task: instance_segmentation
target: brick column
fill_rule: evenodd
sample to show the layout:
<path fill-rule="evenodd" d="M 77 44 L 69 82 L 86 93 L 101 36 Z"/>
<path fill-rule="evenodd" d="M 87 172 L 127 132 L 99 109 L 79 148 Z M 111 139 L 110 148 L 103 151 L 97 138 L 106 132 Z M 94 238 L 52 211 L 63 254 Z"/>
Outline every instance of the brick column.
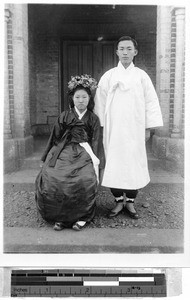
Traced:
<path fill-rule="evenodd" d="M 168 136 L 169 132 L 169 114 L 170 92 L 170 63 L 171 41 L 171 8 L 168 6 L 158 6 L 157 11 L 157 56 L 156 75 L 156 88 L 159 98 L 161 108 L 163 117 L 164 126 L 156 130 L 156 133 L 160 136 Z"/>
<path fill-rule="evenodd" d="M 179 139 L 180 135 L 179 129 L 181 125 L 181 111 L 183 95 L 183 74 L 184 52 L 184 10 L 167 6 L 158 6 L 157 23 L 157 90 L 160 100 L 164 123 L 164 127 L 156 130 L 156 133 L 153 137 L 152 149 L 155 156 L 164 159 L 165 167 L 166 169 L 174 171 L 183 175 L 184 163 L 184 143 L 183 139 Z M 176 9 L 176 21 L 177 25 L 176 34 L 176 41 L 175 38 L 175 33 L 172 27 L 173 17 L 173 9 Z M 171 129 L 170 125 L 173 120 L 173 106 L 175 112 L 173 133 L 173 137 L 178 137 L 175 139 L 171 137 Z"/>
<path fill-rule="evenodd" d="M 29 89 L 29 77 L 28 54 L 28 4 L 7 4 L 6 8 L 10 11 L 10 20 L 8 24 L 9 28 L 7 38 L 8 48 L 8 62 L 5 56 L 5 100 L 5 137 L 10 137 L 4 139 L 4 173 L 11 172 L 21 167 L 22 164 L 25 157 L 29 155 L 33 152 L 33 138 L 30 133 L 31 129 L 30 120 Z M 7 55 L 7 49 L 5 49 L 5 55 Z M 11 139 L 10 130 L 11 129 L 12 137 Z"/>
<path fill-rule="evenodd" d="M 15 4 L 13 10 L 13 58 L 14 56 L 13 65 L 14 87 L 14 130 L 15 138 L 23 138 L 30 135 L 30 124 L 29 87 L 29 79 L 28 56 L 28 9 L 27 4 Z"/>
<path fill-rule="evenodd" d="M 13 4 L 13 10 L 12 25 L 13 31 L 13 66 L 14 88 L 13 87 L 14 95 L 14 137 L 18 142 L 19 155 L 21 160 L 25 157 L 33 152 L 33 138 L 31 135 L 30 112 L 29 93 L 29 73 L 28 34 L 28 4 Z"/>
<path fill-rule="evenodd" d="M 5 16 L 4 20 L 5 24 L 4 29 L 4 138 L 8 139 L 12 138 L 11 128 L 10 121 L 10 113 L 9 94 L 9 89 L 8 66 L 8 56 L 7 37 L 7 24 L 9 20 L 10 16 L 10 11 L 6 7 L 5 12 Z"/>
<path fill-rule="evenodd" d="M 173 123 L 173 127 L 171 135 L 172 138 L 180 138 L 181 132 L 182 107 L 183 91 L 183 86 L 184 56 L 184 46 L 185 34 L 184 30 L 185 24 L 185 9 L 181 8 L 176 8 L 175 12 L 176 20 L 176 50 L 175 71 L 175 75 L 174 96 L 174 112 Z"/>

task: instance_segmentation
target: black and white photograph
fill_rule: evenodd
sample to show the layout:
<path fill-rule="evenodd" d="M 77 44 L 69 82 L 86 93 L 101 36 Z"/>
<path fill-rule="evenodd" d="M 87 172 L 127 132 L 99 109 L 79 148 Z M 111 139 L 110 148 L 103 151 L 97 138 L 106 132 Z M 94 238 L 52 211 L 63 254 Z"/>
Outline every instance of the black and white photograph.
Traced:
<path fill-rule="evenodd" d="M 186 20 L 187 8 L 182 0 L 180 4 L 161 3 L 109 2 L 65 1 L 36 3 L 4 2 L 3 10 L 4 26 L 4 97 L 3 130 L 3 249 L 4 255 L 15 254 L 144 254 L 152 257 L 160 254 L 182 256 L 187 254 L 185 248 L 187 244 L 185 232 L 189 206 L 186 202 L 189 194 L 189 188 L 186 182 L 185 146 L 187 142 L 186 125 L 187 112 L 186 99 Z M 164 267 L 167 260 L 159 261 Z"/>

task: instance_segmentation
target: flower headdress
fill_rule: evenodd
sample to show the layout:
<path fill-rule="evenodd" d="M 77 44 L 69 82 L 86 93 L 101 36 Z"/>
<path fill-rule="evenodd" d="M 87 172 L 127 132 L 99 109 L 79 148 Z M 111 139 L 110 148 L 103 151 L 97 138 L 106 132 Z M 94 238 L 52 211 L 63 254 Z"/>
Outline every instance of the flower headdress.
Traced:
<path fill-rule="evenodd" d="M 71 76 L 71 80 L 68 83 L 68 88 L 71 92 L 73 90 L 78 86 L 83 86 L 85 88 L 89 88 L 91 91 L 97 88 L 97 81 L 89 75 L 85 74 L 80 76 L 79 75 L 75 76 Z"/>

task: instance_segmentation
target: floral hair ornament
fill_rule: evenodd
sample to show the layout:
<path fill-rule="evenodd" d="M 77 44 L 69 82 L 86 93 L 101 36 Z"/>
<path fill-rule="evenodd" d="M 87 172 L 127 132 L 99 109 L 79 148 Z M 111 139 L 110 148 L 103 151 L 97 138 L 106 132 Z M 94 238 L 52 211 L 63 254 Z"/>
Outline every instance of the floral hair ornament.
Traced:
<path fill-rule="evenodd" d="M 85 74 L 80 76 L 79 75 L 75 76 L 71 76 L 71 80 L 68 83 L 68 88 L 71 92 L 73 90 L 78 86 L 83 86 L 85 88 L 89 88 L 91 91 L 97 88 L 98 84 L 97 86 L 97 81 L 89 75 Z"/>

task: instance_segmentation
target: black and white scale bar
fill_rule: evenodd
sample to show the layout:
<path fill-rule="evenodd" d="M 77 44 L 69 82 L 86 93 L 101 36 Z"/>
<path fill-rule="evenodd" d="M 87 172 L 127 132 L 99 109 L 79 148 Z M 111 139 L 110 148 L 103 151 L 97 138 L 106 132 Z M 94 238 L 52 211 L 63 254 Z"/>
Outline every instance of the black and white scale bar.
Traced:
<path fill-rule="evenodd" d="M 33 277 L 32 279 L 28 277 L 24 278 L 18 278 L 12 279 L 11 283 L 13 284 L 11 285 L 82 285 L 86 286 L 93 285 L 111 285 L 111 282 L 113 286 L 122 285 L 129 285 L 139 283 L 139 284 L 148 285 L 152 284 L 153 285 L 161 285 L 164 283 L 162 278 L 159 278 L 155 280 L 154 277 L 144 277 L 146 278 L 140 277 L 137 278 L 135 277 L 84 277 Z"/>
<path fill-rule="evenodd" d="M 86 270 L 64 270 L 64 272 L 59 270 L 51 270 L 44 272 L 41 270 L 30 270 L 13 270 L 11 276 L 11 295 L 16 297 L 17 296 L 72 296 L 119 296 L 123 296 L 128 295 L 133 296 L 137 295 L 142 296 L 166 296 L 166 285 L 165 274 L 161 273 L 155 274 L 145 273 L 137 273 L 129 274 L 125 272 L 113 271 L 108 272 L 100 270 L 94 270 L 86 272 Z"/>

